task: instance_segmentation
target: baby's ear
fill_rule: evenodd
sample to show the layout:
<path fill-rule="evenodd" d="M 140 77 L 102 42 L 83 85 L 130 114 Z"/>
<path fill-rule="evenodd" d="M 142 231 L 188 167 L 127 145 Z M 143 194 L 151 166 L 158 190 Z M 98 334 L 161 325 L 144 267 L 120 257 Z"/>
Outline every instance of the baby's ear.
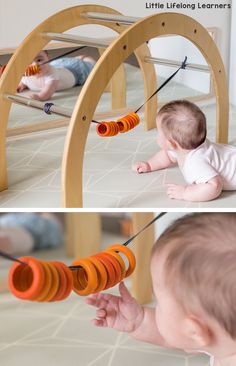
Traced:
<path fill-rule="evenodd" d="M 177 143 L 172 139 L 168 139 L 167 141 L 168 149 L 172 150 L 176 150 L 178 147 Z"/>
<path fill-rule="evenodd" d="M 185 319 L 185 331 L 188 338 L 191 339 L 192 343 L 196 348 L 200 349 L 204 348 L 210 344 L 212 343 L 213 337 L 212 333 L 208 325 L 199 319 L 195 316 L 192 315 Z"/>

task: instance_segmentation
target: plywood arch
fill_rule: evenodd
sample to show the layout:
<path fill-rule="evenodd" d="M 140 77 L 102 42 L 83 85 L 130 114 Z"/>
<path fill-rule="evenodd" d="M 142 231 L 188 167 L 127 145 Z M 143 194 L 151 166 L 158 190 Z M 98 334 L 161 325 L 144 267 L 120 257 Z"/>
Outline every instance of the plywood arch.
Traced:
<path fill-rule="evenodd" d="M 41 33 L 50 32 L 61 33 L 78 26 L 88 24 L 95 24 L 104 26 L 112 29 L 118 33 L 122 33 L 127 27 L 116 23 L 104 22 L 97 20 L 90 20 L 82 15 L 87 12 L 96 12 L 120 15 L 120 13 L 113 9 L 108 7 L 97 5 L 82 5 L 65 9 L 53 15 L 44 21 L 29 34 L 15 52 L 8 64 L 0 80 L 0 120 L 1 124 L 0 135 L 0 192 L 8 188 L 7 173 L 6 148 L 6 133 L 8 120 L 12 102 L 4 98 L 4 94 L 14 94 L 21 77 L 29 64 L 38 52 L 44 48 L 48 44 L 49 40 L 43 37 Z M 145 83 L 145 95 L 146 97 L 152 93 L 156 87 L 156 75 L 153 65 L 144 64 L 142 61 L 144 56 L 150 56 L 149 49 L 145 43 L 135 53 L 138 61 L 140 65 Z M 155 98 L 149 105 L 149 109 L 145 108 L 146 118 L 146 128 L 154 127 L 155 119 L 155 114 L 157 106 Z M 94 76 L 93 70 L 86 83 Z M 111 78 L 115 74 L 111 73 Z M 72 120 L 74 121 L 74 116 Z"/>
<path fill-rule="evenodd" d="M 63 161 L 63 202 L 65 207 L 82 207 L 82 177 L 84 150 L 90 123 L 100 96 L 112 75 L 122 62 L 135 50 L 136 50 L 148 40 L 158 36 L 169 35 L 179 35 L 184 37 L 191 41 L 201 52 L 205 58 L 212 73 L 213 77 L 217 106 L 217 119 L 216 123 L 217 137 L 217 141 L 226 143 L 228 135 L 228 120 L 229 106 L 227 81 L 224 66 L 219 52 L 213 40 L 205 28 L 199 23 L 190 17 L 176 13 L 162 13 L 149 16 L 137 22 L 123 32 L 105 51 L 95 67 L 91 76 L 81 94 L 74 109 L 70 126 L 68 131 Z"/>

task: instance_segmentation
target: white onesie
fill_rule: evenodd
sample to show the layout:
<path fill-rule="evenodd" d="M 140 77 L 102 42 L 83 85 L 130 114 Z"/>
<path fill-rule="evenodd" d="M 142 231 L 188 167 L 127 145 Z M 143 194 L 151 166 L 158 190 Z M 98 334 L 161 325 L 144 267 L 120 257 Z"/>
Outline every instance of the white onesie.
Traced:
<path fill-rule="evenodd" d="M 195 149 L 190 151 L 186 157 L 183 165 L 181 166 L 179 163 L 179 167 L 182 172 L 185 179 L 188 184 L 198 183 L 205 183 L 217 175 L 221 176 L 223 183 L 223 190 L 236 190 L 236 147 L 229 145 L 213 143 L 206 139 L 205 142 Z M 178 161 L 177 153 L 171 150 L 167 153 Z"/>
<path fill-rule="evenodd" d="M 46 85 L 52 81 L 58 81 L 57 87 L 56 89 L 57 91 L 71 88 L 75 85 L 76 81 L 74 76 L 72 72 L 69 70 L 65 68 L 57 68 L 50 65 L 48 73 L 45 75 L 39 76 L 22 77 L 21 81 L 31 90 L 36 91 L 42 90 Z"/>

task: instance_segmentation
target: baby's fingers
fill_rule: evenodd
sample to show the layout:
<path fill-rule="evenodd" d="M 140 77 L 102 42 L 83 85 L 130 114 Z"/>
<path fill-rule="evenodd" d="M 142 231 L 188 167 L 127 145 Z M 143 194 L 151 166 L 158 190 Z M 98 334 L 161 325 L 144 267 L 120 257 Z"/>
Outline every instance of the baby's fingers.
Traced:
<path fill-rule="evenodd" d="M 106 319 L 93 319 L 92 321 L 93 325 L 100 327 L 106 327 L 108 326 L 107 323 Z"/>
<path fill-rule="evenodd" d="M 96 314 L 97 318 L 92 320 L 92 323 L 96 326 L 102 327 L 106 327 L 108 326 L 106 318 L 107 314 L 107 313 L 105 309 L 101 309 L 97 310 Z"/>

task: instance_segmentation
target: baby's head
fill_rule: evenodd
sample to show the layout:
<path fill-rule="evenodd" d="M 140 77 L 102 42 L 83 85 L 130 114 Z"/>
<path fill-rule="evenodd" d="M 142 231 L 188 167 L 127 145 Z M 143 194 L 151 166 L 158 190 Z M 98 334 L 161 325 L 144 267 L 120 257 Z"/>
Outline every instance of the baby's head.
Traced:
<path fill-rule="evenodd" d="M 236 213 L 205 213 L 188 215 L 174 222 L 158 239 L 153 249 L 151 264 L 151 271 L 154 291 L 157 301 L 156 319 L 158 328 L 163 337 L 170 346 L 183 349 L 187 351 L 202 350 L 220 356 L 236 348 Z"/>
<path fill-rule="evenodd" d="M 204 113 L 194 104 L 186 100 L 176 100 L 178 101 L 173 101 L 163 106 L 158 113 L 157 117 L 158 139 L 158 143 L 162 149 L 178 149 L 191 150 L 196 148 L 204 142 L 206 137 L 206 119 Z"/>
<path fill-rule="evenodd" d="M 39 70 L 40 70 L 39 74 L 42 75 L 48 72 L 49 66 L 49 64 L 42 64 L 45 62 L 49 61 L 49 56 L 47 51 L 45 50 L 41 50 L 43 51 L 39 52 L 32 63 L 33 64 L 38 64 L 39 66 Z M 37 73 L 36 75 L 38 75 Z"/>

